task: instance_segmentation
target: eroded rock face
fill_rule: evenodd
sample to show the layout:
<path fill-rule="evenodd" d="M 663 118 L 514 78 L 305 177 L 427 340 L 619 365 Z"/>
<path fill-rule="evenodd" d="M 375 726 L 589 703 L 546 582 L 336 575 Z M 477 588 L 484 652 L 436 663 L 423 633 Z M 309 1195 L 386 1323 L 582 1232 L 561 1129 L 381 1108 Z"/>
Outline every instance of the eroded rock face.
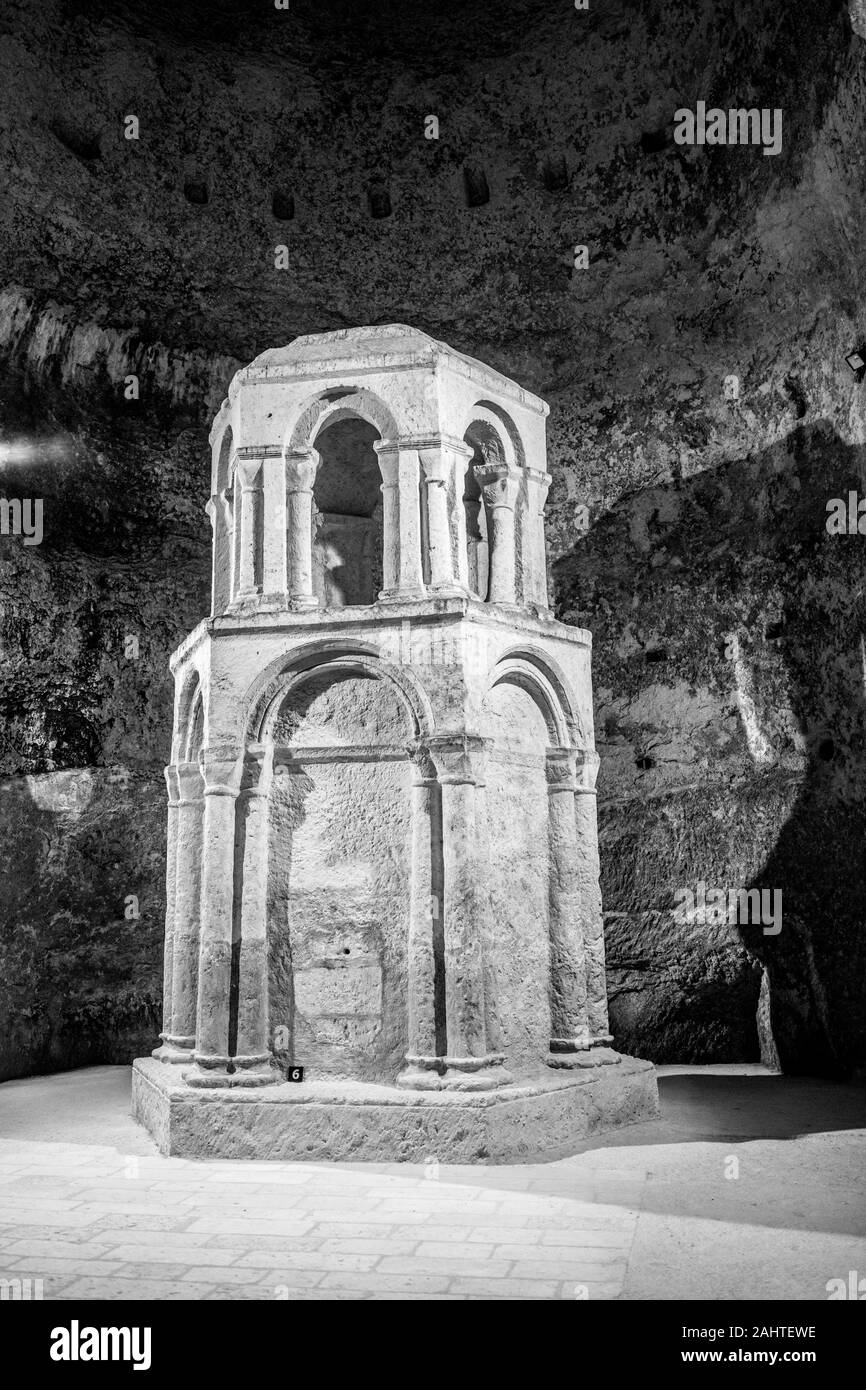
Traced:
<path fill-rule="evenodd" d="M 4 496 L 44 498 L 43 543 L 0 537 L 3 747 L 2 1075 L 130 1057 L 149 1047 L 159 1013 L 164 840 L 162 779 L 171 720 L 167 655 L 206 609 L 209 574 L 207 427 L 237 366 L 301 333 L 404 319 L 505 371 L 550 401 L 548 546 L 560 592 L 558 615 L 594 629 L 605 904 L 608 917 L 612 1025 L 619 1047 L 662 1060 L 778 1056 L 790 1070 L 836 1070 L 862 1064 L 862 551 L 863 537 L 825 534 L 825 502 L 865 485 L 863 389 L 843 361 L 863 340 L 864 48 L 859 7 L 820 0 L 799 4 L 594 3 L 586 13 L 536 0 L 427 6 L 317 4 L 314 13 L 235 4 L 122 6 L 8 0 L 0 48 L 7 123 L 0 330 Z M 673 145 L 673 111 L 703 101 L 784 109 L 783 152 Z M 673 921 L 674 892 L 699 879 L 718 886 L 780 885 L 786 894 L 781 935 Z M 123 139 L 126 114 L 139 115 L 140 140 Z M 440 121 L 439 141 L 423 138 L 429 113 Z M 273 269 L 276 246 L 288 246 L 288 270 Z M 574 269 L 576 245 L 588 246 L 589 269 Z M 739 399 L 725 400 L 723 380 L 738 376 Z"/>
<path fill-rule="evenodd" d="M 579 553 L 556 566 L 569 618 L 594 629 L 597 714 L 605 733 L 606 801 L 600 806 L 610 980 L 622 1036 L 645 1038 L 662 1061 L 690 1052 L 701 1057 L 756 1055 L 760 1043 L 755 1011 L 765 970 L 773 1044 L 785 1069 L 842 1069 L 860 1045 L 866 897 L 862 880 L 864 735 L 865 731 L 862 536 L 827 534 L 825 501 L 863 484 L 863 448 L 845 444 L 825 421 L 793 430 L 785 442 L 749 460 L 631 495 L 598 524 Z M 674 918 L 675 890 L 700 880 L 715 885 L 782 890 L 783 919 L 779 933 L 753 925 L 684 926 Z"/>

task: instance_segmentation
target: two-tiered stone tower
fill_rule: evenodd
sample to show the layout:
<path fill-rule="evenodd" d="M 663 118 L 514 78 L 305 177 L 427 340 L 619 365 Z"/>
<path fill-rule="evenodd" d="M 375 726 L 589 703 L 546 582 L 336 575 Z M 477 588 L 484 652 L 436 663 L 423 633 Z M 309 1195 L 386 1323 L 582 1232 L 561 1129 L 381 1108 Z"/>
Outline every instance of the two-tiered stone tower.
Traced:
<path fill-rule="evenodd" d="M 136 1062 L 133 1107 L 167 1152 L 221 1156 L 492 1159 L 559 1149 L 591 1130 L 655 1114 L 656 1092 L 652 1066 L 613 1053 L 608 1028 L 598 857 L 589 633 L 553 622 L 548 605 L 543 512 L 546 494 L 545 403 L 495 371 L 406 326 L 394 325 L 313 335 L 263 354 L 236 375 L 212 431 L 213 606 L 171 659 L 176 689 L 168 816 L 164 1029 L 154 1057 Z"/>

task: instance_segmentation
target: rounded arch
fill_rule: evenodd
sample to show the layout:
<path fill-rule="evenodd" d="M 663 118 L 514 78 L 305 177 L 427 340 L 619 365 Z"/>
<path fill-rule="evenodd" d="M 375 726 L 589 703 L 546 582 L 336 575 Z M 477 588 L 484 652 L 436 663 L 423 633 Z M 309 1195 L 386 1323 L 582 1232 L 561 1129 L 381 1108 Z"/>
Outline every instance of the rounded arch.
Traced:
<path fill-rule="evenodd" d="M 525 690 L 537 705 L 545 720 L 551 743 L 561 747 L 574 746 L 582 741 L 582 731 L 576 713 L 576 705 L 571 697 L 567 683 L 555 664 L 546 655 L 524 648 L 506 653 L 497 661 L 490 674 L 486 694 L 502 683 L 511 683 Z"/>
<path fill-rule="evenodd" d="M 177 701 L 173 755 L 173 761 L 177 763 L 189 761 L 188 755 L 194 729 L 197 709 L 201 707 L 203 723 L 203 701 L 199 671 L 194 667 L 185 673 L 181 683 Z"/>
<path fill-rule="evenodd" d="M 192 702 L 189 719 L 184 761 L 189 762 L 197 761 L 199 755 L 204 745 L 204 705 L 202 689 L 200 683 L 196 689 Z"/>
<path fill-rule="evenodd" d="M 312 561 L 313 590 L 322 608 L 371 605 L 382 587 L 385 549 L 385 511 L 382 490 L 383 476 L 376 448 L 379 440 L 390 441 L 397 436 L 397 425 L 387 405 L 372 391 L 338 387 L 322 393 L 310 400 L 284 436 L 284 455 L 303 454 L 313 449 L 316 463 L 313 490 L 314 531 Z"/>
<path fill-rule="evenodd" d="M 214 445 L 212 456 L 212 495 L 218 495 L 229 487 L 231 475 L 231 463 L 234 450 L 234 438 L 231 424 L 228 424 Z"/>
<path fill-rule="evenodd" d="M 318 394 L 303 408 L 293 424 L 287 427 L 284 438 L 284 452 L 302 451 L 312 447 L 317 436 L 326 426 L 344 419 L 357 418 L 365 420 L 377 429 L 382 439 L 388 441 L 396 439 L 399 434 L 398 425 L 391 411 L 384 401 L 373 392 L 365 388 L 343 387 Z"/>
<path fill-rule="evenodd" d="M 377 649 L 370 644 L 362 643 L 343 645 L 326 642 L 312 644 L 292 654 L 290 658 L 279 658 L 265 670 L 249 692 L 244 733 L 245 742 L 260 743 L 266 741 L 271 726 L 286 695 L 313 675 L 319 676 L 332 672 L 343 676 L 357 674 L 385 681 L 391 685 L 407 712 L 413 737 L 430 736 L 434 731 L 434 717 L 428 697 L 412 673 L 383 660 Z"/>
<path fill-rule="evenodd" d="M 214 614 L 224 611 L 231 599 L 233 582 L 232 535 L 234 528 L 233 503 L 231 499 L 232 475 L 236 459 L 234 436 L 231 424 L 227 424 L 222 434 L 215 440 L 213 454 L 211 497 L 208 507 L 213 527 L 211 580 L 212 592 L 212 610 Z"/>
<path fill-rule="evenodd" d="M 476 403 L 469 413 L 469 421 L 462 437 L 483 453 L 486 462 L 502 461 L 512 468 L 525 468 L 525 452 L 519 430 L 509 414 L 493 402 L 483 400 Z"/>

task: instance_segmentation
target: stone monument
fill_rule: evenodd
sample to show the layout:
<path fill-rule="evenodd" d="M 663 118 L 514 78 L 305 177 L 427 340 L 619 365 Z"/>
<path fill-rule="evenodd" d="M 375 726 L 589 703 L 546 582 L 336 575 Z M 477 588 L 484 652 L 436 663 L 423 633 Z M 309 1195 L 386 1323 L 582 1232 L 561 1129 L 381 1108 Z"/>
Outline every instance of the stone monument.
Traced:
<path fill-rule="evenodd" d="M 548 605 L 543 512 L 547 488 L 544 402 L 490 368 L 409 327 L 393 325 L 312 335 L 264 353 L 236 376 L 212 429 L 213 610 L 174 653 L 175 703 L 168 797 L 164 1028 L 154 1056 L 134 1063 L 133 1109 L 166 1153 L 219 1157 L 492 1161 L 561 1153 L 596 1130 L 653 1117 L 658 1107 L 652 1064 L 616 1054 L 608 1028 L 598 854 L 589 632 L 554 622 Z"/>

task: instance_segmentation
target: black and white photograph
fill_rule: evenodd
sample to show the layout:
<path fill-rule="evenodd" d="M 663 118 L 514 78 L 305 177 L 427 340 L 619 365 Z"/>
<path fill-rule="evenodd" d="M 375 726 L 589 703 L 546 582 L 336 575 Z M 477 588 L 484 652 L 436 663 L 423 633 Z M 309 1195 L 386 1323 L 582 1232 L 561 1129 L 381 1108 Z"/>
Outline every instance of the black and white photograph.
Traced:
<path fill-rule="evenodd" d="M 249 1331 L 279 1326 L 255 1304 L 303 1303 L 312 1327 L 378 1303 L 558 1303 L 565 1335 L 618 1341 L 645 1373 L 696 1363 L 829 1364 L 852 1315 L 825 1306 L 866 1296 L 866 0 L 1 0 L 0 67 L 0 1316 L 26 1366 L 61 1375 L 101 1362 L 163 1376 L 181 1370 L 165 1339 L 190 1303 L 216 1358 L 224 1303 Z"/>

